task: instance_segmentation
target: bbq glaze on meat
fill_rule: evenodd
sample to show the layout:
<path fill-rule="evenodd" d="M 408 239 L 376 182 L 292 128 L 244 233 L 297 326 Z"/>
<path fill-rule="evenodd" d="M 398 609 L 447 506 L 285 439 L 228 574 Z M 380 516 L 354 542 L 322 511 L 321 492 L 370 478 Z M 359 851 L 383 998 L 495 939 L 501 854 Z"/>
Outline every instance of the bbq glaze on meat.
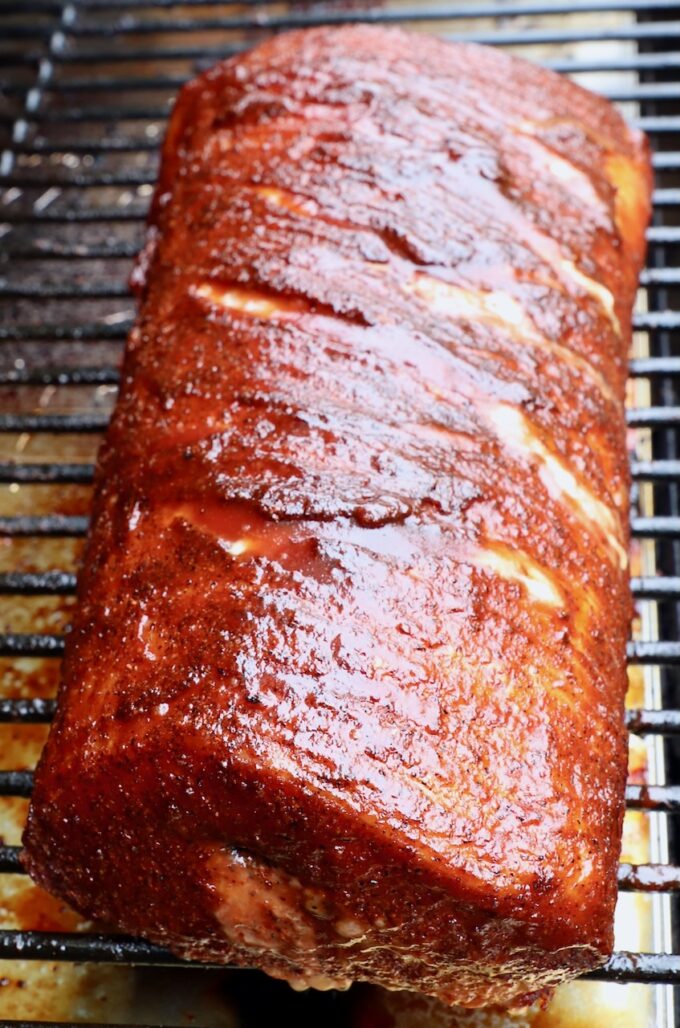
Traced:
<path fill-rule="evenodd" d="M 98 466 L 93 522 L 56 721 L 40 768 L 25 842 L 27 867 L 36 879 L 82 912 L 194 958 L 257 966 L 298 986 L 342 987 L 357 979 L 423 992 L 466 1006 L 518 1002 L 603 960 L 611 946 L 626 760 L 622 712 L 630 603 L 626 572 L 628 479 L 623 402 L 631 313 L 649 208 L 650 174 L 644 143 L 606 103 L 563 79 L 497 52 L 390 30 L 352 27 L 283 35 L 221 65 L 184 87 L 171 120 L 145 253 L 137 271 L 142 307 L 127 345 L 120 397 Z"/>

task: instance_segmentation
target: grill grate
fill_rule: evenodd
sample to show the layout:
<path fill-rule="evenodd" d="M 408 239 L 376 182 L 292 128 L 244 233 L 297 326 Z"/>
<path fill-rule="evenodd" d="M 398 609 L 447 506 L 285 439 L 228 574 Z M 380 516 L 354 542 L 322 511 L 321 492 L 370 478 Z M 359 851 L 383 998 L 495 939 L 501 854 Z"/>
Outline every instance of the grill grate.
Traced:
<path fill-rule="evenodd" d="M 649 386 L 649 405 L 628 410 L 628 424 L 647 442 L 648 453 L 638 449 L 632 463 L 635 508 L 631 520 L 633 537 L 651 548 L 661 575 L 643 573 L 632 582 L 636 599 L 655 613 L 661 632 L 630 643 L 629 660 L 658 672 L 669 707 L 629 710 L 630 732 L 664 738 L 665 781 L 657 785 L 628 784 L 627 807 L 660 815 L 680 813 L 680 763 L 673 740 L 680 736 L 680 714 L 674 694 L 680 661 L 680 151 L 680 52 L 672 52 L 672 39 L 680 37 L 680 5 L 674 0 L 588 0 L 486 3 L 379 4 L 361 9 L 348 4 L 263 4 L 248 0 L 238 4 L 209 0 L 25 0 L 0 6 L 0 285 L 0 491 L 8 513 L 0 518 L 0 543 L 32 542 L 36 549 L 54 540 L 74 541 L 88 527 L 84 501 L 63 500 L 54 487 L 89 487 L 97 438 L 108 420 L 121 348 L 133 314 L 127 283 L 130 257 L 139 249 L 146 207 L 156 173 L 158 145 L 172 98 L 183 82 L 215 60 L 242 50 L 272 31 L 315 24 L 357 21 L 404 23 L 453 38 L 509 47 L 561 72 L 587 78 L 587 83 L 623 106 L 630 119 L 651 134 L 657 179 L 648 266 L 643 278 L 647 298 L 636 317 L 636 328 L 647 341 L 646 355 L 631 359 L 631 378 Z M 178 965 L 182 962 L 146 942 L 113 936 L 0 930 L 0 959 Z M 590 976 L 603 981 L 680 984 L 679 953 L 615 953 L 605 968 Z M 73 568 L 26 570 L 20 566 L 0 573 L 0 597 L 66 597 L 74 592 L 76 579 Z M 680 865 L 652 863 L 642 866 L 620 865 L 621 890 L 680 895 Z M 0 657 L 59 659 L 64 647 L 59 632 L 0 633 Z M 11 696 L 0 700 L 0 723 L 43 724 L 53 716 L 54 700 Z M 32 782 L 30 770 L 0 770 L 0 796 L 29 796 Z M 0 873 L 21 873 L 18 847 L 0 845 Z M 9 502 L 23 488 L 36 505 L 30 512 Z"/>

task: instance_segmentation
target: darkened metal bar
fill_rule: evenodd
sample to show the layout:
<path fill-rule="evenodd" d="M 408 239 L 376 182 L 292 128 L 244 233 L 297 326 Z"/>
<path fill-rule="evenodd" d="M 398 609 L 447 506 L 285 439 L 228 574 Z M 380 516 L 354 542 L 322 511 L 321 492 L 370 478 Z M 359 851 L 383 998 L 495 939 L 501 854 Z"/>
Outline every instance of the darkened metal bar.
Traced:
<path fill-rule="evenodd" d="M 26 516 L 0 517 L 0 536 L 55 535 L 82 535 L 87 530 L 87 517 L 63 515 L 46 515 L 35 517 Z M 637 537 L 666 538 L 680 535 L 680 517 L 632 517 L 631 522 L 632 534 Z"/>
<path fill-rule="evenodd" d="M 521 46 L 629 40 L 635 41 L 664 39 L 680 33 L 680 21 L 651 22 L 610 25 L 577 29 L 536 29 L 485 31 L 462 33 L 444 33 L 441 38 L 452 40 L 482 43 L 493 46 Z M 122 61 L 198 60 L 207 62 L 232 55 L 246 48 L 246 43 L 201 44 L 189 42 L 185 45 L 146 47 L 97 47 L 66 50 L 59 56 L 62 63 L 92 63 Z M 187 30 L 178 29 L 178 31 L 196 31 L 194 22 L 190 22 Z M 99 34 L 105 34 L 111 31 L 107 26 Z"/>
<path fill-rule="evenodd" d="M 52 514 L 39 516 L 14 516 L 0 517 L 0 536 L 80 536 L 86 533 L 89 518 L 83 516 L 71 515 Z"/>
<path fill-rule="evenodd" d="M 93 464 L 18 464 L 10 462 L 0 462 L 0 483 L 50 483 L 73 484 L 87 484 L 92 481 L 94 469 Z"/>
<path fill-rule="evenodd" d="M 99 432 L 105 429 L 109 420 L 109 414 L 105 412 L 88 412 L 86 413 L 58 414 L 0 414 L 0 433 L 15 432 L 42 432 L 61 433 L 84 432 Z M 663 427 L 680 425 L 680 407 L 632 408 L 626 412 L 627 423 L 633 427 Z"/>
<path fill-rule="evenodd" d="M 109 421 L 109 415 L 105 412 L 96 412 L 66 414 L 0 414 L 0 433 L 15 432 L 39 432 L 62 433 L 85 432 L 99 432 L 105 429 Z"/>
<path fill-rule="evenodd" d="M 73 573 L 60 570 L 38 572 L 12 572 L 0 573 L 0 593 L 22 595 L 68 595 L 75 591 L 76 577 Z M 668 577 L 656 576 L 643 578 L 632 578 L 631 585 L 633 594 L 637 599 L 658 600 L 680 600 L 680 577 Z"/>
<path fill-rule="evenodd" d="M 4 370 L 0 370 L 0 385 L 71 385 L 75 386 L 90 385 L 117 384 L 119 380 L 119 372 L 117 368 L 111 367 L 76 367 L 72 368 L 62 367 L 39 367 L 35 368 L 11 368 Z"/>
<path fill-rule="evenodd" d="M 635 734 L 642 735 L 650 734 L 673 735 L 680 733 L 680 710 L 659 710 L 634 709 L 626 711 L 626 723 L 629 730 Z"/>
<path fill-rule="evenodd" d="M 79 324 L 53 325 L 38 324 L 32 325 L 0 325 L 0 341 L 53 340 L 115 339 L 125 338 L 132 324 L 132 315 L 114 323 L 102 321 Z"/>
<path fill-rule="evenodd" d="M 635 517 L 631 518 L 631 531 L 634 537 L 665 538 L 680 535 L 680 517 L 670 516 L 658 516 L 656 517 Z"/>
<path fill-rule="evenodd" d="M 34 698 L 0 699 L 0 723 L 50 723 L 54 714 L 56 701 L 51 699 Z M 633 709 L 626 712 L 626 724 L 630 732 L 640 735 L 680 735 L 680 710 L 655 710 Z"/>
<path fill-rule="evenodd" d="M 680 663 L 680 641 L 666 640 L 644 642 L 636 641 L 628 643 L 627 654 L 629 662 L 636 664 L 670 664 L 675 665 Z"/>
<path fill-rule="evenodd" d="M 20 847 L 14 846 L 0 845 L 0 873 L 24 873 L 24 869 L 19 859 L 21 851 Z"/>
<path fill-rule="evenodd" d="M 56 701 L 52 699 L 34 698 L 17 698 L 15 699 L 0 699 L 0 723 L 49 723 L 53 718 L 56 706 Z"/>
<path fill-rule="evenodd" d="M 660 460 L 656 461 L 631 461 L 631 473 L 633 478 L 637 480 L 666 481 L 674 481 L 680 478 L 680 460 Z"/>
<path fill-rule="evenodd" d="M 4 657 L 11 656 L 22 657 L 20 656 L 43 657 L 61 656 L 64 649 L 64 637 L 60 635 L 48 634 L 41 634 L 1 633 L 0 638 L 0 656 Z"/>
<path fill-rule="evenodd" d="M 680 956 L 671 954 L 631 953 L 618 952 L 614 954 L 603 967 L 584 976 L 590 980 L 609 981 L 621 983 L 661 984 L 680 984 Z"/>
<path fill-rule="evenodd" d="M 633 408 L 626 411 L 626 419 L 629 426 L 634 427 L 667 427 L 680 425 L 680 407 L 649 407 L 647 408 Z"/>
<path fill-rule="evenodd" d="M 76 581 L 76 575 L 67 571 L 54 570 L 41 572 L 14 572 L 0 573 L 0 594 L 27 595 L 67 595 L 75 593 Z"/>
<path fill-rule="evenodd" d="M 33 786 L 33 772 L 27 771 L 0 771 L 0 796 L 30 797 Z"/>
<path fill-rule="evenodd" d="M 672 0 L 601 0 L 577 0 L 573 3 L 559 2 L 549 5 L 544 2 L 527 2 L 504 5 L 496 3 L 437 6 L 423 4 L 422 10 L 441 13 L 442 18 L 499 18 L 538 15 L 558 15 L 580 13 L 675 10 L 678 5 Z M 199 7 L 224 6 L 225 0 L 153 0 L 145 0 L 144 7 L 148 10 Z M 139 5 L 138 0 L 79 0 L 78 7 L 85 12 L 97 12 L 109 10 L 136 10 Z M 393 11 L 367 8 L 377 20 L 402 20 L 411 17 L 420 17 L 421 8 L 414 5 L 410 7 L 397 8 Z M 274 6 L 273 0 L 269 3 L 258 0 L 241 0 L 239 6 L 256 5 L 262 12 L 256 23 L 257 27 L 269 27 L 273 24 L 266 12 L 267 6 Z M 356 9 L 356 20 L 365 20 L 366 9 Z M 52 4 L 53 0 L 26 0 L 30 4 Z M 18 13 L 24 13 L 23 6 Z"/>

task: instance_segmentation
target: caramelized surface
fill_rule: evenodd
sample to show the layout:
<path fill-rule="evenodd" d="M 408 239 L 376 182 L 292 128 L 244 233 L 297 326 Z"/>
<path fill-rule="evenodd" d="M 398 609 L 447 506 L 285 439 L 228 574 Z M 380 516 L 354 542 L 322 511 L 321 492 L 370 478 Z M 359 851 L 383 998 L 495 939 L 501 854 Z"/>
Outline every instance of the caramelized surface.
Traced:
<path fill-rule="evenodd" d="M 98 468 L 95 510 L 57 717 L 40 769 L 25 844 L 33 877 L 83 912 L 196 957 L 259 966 L 299 987 L 345 985 L 355 978 L 423 992 L 466 1006 L 519 1001 L 603 959 L 610 948 L 626 761 L 622 713 L 630 604 L 627 580 L 627 474 L 623 405 L 629 325 L 649 206 L 650 178 L 645 146 L 607 103 L 552 75 L 499 53 L 394 31 L 355 27 L 284 35 L 216 68 L 184 88 L 171 121 L 147 244 L 136 273 L 142 308 L 127 347 L 121 394 Z"/>

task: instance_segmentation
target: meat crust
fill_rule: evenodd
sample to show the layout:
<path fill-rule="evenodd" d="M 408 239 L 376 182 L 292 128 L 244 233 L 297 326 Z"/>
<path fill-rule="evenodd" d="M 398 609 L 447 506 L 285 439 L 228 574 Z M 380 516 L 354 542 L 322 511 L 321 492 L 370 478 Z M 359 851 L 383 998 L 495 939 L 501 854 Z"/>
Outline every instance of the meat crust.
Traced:
<path fill-rule="evenodd" d="M 24 847 L 32 877 L 83 913 L 197 959 L 257 966 L 298 986 L 330 987 L 361 979 L 469 1006 L 517 1003 L 602 961 L 610 950 L 626 769 L 623 705 L 630 602 L 627 572 L 628 475 L 623 404 L 632 306 L 643 255 L 651 185 L 646 144 L 606 102 L 558 76 L 496 51 L 399 31 L 357 26 L 285 34 L 213 69 L 183 88 L 171 119 L 144 253 L 135 274 L 141 308 L 126 349 L 119 400 L 98 462 L 93 516 L 55 722 L 38 771 Z"/>

